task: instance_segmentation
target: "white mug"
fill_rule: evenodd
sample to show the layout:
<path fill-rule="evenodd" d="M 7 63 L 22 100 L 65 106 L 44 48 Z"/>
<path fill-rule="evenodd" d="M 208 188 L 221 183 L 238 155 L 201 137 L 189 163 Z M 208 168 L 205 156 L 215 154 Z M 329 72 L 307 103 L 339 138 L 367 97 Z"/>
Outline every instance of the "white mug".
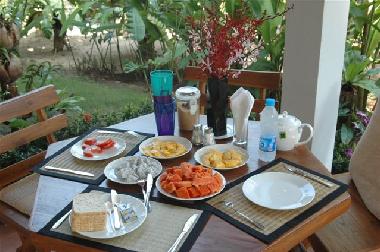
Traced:
<path fill-rule="evenodd" d="M 299 119 L 294 116 L 290 115 L 286 111 L 279 115 L 278 123 L 278 127 L 279 131 L 277 141 L 277 149 L 281 151 L 285 151 L 292 150 L 294 147 L 308 143 L 313 137 L 313 127 L 309 124 L 303 124 Z M 304 141 L 300 142 L 300 140 L 304 127 L 309 128 L 310 134 L 308 138 Z"/>

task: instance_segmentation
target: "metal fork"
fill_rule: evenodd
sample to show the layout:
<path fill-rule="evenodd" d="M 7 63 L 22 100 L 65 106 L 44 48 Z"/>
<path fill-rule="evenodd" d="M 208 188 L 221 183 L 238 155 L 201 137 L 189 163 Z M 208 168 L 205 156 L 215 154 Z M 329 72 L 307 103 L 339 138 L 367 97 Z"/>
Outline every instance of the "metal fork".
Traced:
<path fill-rule="evenodd" d="M 146 181 L 144 180 L 141 180 L 137 181 L 137 183 L 141 188 L 143 195 L 144 203 L 144 205 L 147 199 L 147 197 L 145 189 L 145 185 Z"/>
<path fill-rule="evenodd" d="M 222 204 L 223 202 L 224 206 L 225 206 L 231 209 L 238 214 L 238 215 L 252 223 L 253 225 L 262 230 L 265 230 L 265 226 L 256 220 L 249 217 L 245 214 L 241 212 L 235 208 L 233 202 L 227 201 L 221 201 L 216 204 Z"/>

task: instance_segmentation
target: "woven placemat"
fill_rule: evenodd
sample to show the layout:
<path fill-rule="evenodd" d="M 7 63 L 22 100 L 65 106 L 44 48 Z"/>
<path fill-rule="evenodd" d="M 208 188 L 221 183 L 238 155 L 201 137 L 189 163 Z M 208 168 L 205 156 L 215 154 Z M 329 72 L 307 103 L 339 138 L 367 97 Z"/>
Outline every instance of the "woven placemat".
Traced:
<path fill-rule="evenodd" d="M 317 173 L 283 159 L 278 159 L 262 168 L 247 175 L 229 184 L 223 192 L 215 197 L 206 202 L 211 207 L 211 211 L 220 217 L 244 231 L 252 235 L 266 243 L 270 243 L 286 232 L 306 219 L 347 190 L 347 186 L 344 184 L 329 177 Z M 290 173 L 285 166 L 291 166 L 305 171 L 312 176 L 318 177 L 321 179 L 332 182 L 333 186 L 329 187 L 326 186 L 307 178 L 304 178 L 312 184 L 316 192 L 316 195 L 312 202 L 301 208 L 290 210 L 274 210 L 262 207 L 253 203 L 245 197 L 242 191 L 242 187 L 245 181 L 253 175 L 263 172 L 279 172 Z M 237 213 L 232 209 L 225 206 L 222 201 L 232 201 L 235 209 L 265 226 L 265 230 L 260 230 L 251 223 Z"/>
<path fill-rule="evenodd" d="M 166 252 L 170 248 L 182 231 L 184 225 L 188 218 L 194 214 L 198 214 L 198 218 L 179 245 L 176 251 L 189 251 L 205 225 L 210 215 L 206 210 L 166 204 L 153 197 L 151 198 L 152 212 L 149 213 L 144 223 L 136 230 L 123 236 L 118 237 L 111 239 L 105 239 L 99 240 L 87 238 L 75 233 L 72 233 L 68 218 L 56 229 L 51 229 L 55 222 L 71 209 L 72 205 L 71 203 L 49 222 L 39 233 L 45 235 L 68 241 L 82 245 L 108 251 L 145 251 Z M 109 189 L 90 186 L 83 192 L 89 192 L 94 190 L 109 193 Z"/>
<path fill-rule="evenodd" d="M 155 136 L 151 134 L 136 132 L 138 135 L 129 133 L 125 130 L 114 129 L 110 128 L 103 128 L 101 129 L 93 129 L 79 137 L 47 159 L 42 163 L 35 167 L 34 171 L 41 174 L 89 184 L 98 185 L 105 179 L 104 173 L 104 169 L 107 164 L 112 161 L 123 156 L 129 156 L 133 155 L 138 151 L 138 147 L 141 142 L 150 137 Z M 97 136 L 111 136 L 123 138 L 126 142 L 126 148 L 124 152 L 117 156 L 106 160 L 96 161 L 91 161 L 81 160 L 73 156 L 70 152 L 70 148 L 75 144 L 85 138 L 90 137 L 95 137 Z M 54 171 L 43 169 L 46 165 L 80 171 L 89 172 L 95 175 L 94 177 L 85 176 L 56 171 Z M 115 132 L 116 133 L 99 133 L 98 130 L 103 130 Z"/>
<path fill-rule="evenodd" d="M 27 176 L 7 186 L 0 191 L 0 200 L 4 202 L 13 207 L 19 211 L 29 216 L 31 215 L 33 208 L 37 190 L 39 178 L 39 174 L 34 173 Z"/>

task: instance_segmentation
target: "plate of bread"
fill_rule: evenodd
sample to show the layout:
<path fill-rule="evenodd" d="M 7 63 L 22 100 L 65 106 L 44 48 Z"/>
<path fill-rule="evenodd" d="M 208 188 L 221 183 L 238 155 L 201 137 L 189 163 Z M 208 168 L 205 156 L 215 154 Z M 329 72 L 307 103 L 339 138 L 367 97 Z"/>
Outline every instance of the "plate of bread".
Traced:
<path fill-rule="evenodd" d="M 247 151 L 239 147 L 235 146 L 231 144 L 217 144 L 213 145 L 206 146 L 198 150 L 194 155 L 195 160 L 200 164 L 207 167 L 219 170 L 226 170 L 235 169 L 240 167 L 246 164 L 249 158 L 249 155 Z"/>
<path fill-rule="evenodd" d="M 69 220 L 72 231 L 86 237 L 96 239 L 109 239 L 124 235 L 133 231 L 140 227 L 144 222 L 147 216 L 147 210 L 141 200 L 132 196 L 123 194 L 119 194 L 117 208 L 120 215 L 120 222 L 121 224 L 119 228 L 115 228 L 115 221 L 113 213 L 107 206 L 111 202 L 110 194 L 97 191 L 93 191 L 91 192 L 78 194 L 73 200 L 72 212 L 69 217 Z"/>

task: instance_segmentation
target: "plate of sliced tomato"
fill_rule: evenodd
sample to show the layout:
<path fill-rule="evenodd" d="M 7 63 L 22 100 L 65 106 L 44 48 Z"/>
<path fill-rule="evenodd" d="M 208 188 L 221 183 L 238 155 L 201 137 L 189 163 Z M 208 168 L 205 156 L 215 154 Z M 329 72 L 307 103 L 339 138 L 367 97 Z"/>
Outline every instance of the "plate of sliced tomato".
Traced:
<path fill-rule="evenodd" d="M 196 165 L 185 162 L 180 164 L 180 166 L 176 166 L 166 169 L 159 177 L 156 181 L 156 187 L 161 194 L 173 199 L 186 201 L 203 200 L 214 196 L 220 193 L 224 188 L 226 184 L 226 180 L 222 174 L 210 168 L 203 167 L 202 165 Z"/>
<path fill-rule="evenodd" d="M 89 137 L 85 138 L 81 141 L 79 141 L 71 147 L 70 151 L 73 156 L 79 159 L 86 160 L 105 160 L 116 156 L 122 153 L 126 148 L 126 143 L 124 139 L 116 137 L 102 136 L 96 137 Z"/>

